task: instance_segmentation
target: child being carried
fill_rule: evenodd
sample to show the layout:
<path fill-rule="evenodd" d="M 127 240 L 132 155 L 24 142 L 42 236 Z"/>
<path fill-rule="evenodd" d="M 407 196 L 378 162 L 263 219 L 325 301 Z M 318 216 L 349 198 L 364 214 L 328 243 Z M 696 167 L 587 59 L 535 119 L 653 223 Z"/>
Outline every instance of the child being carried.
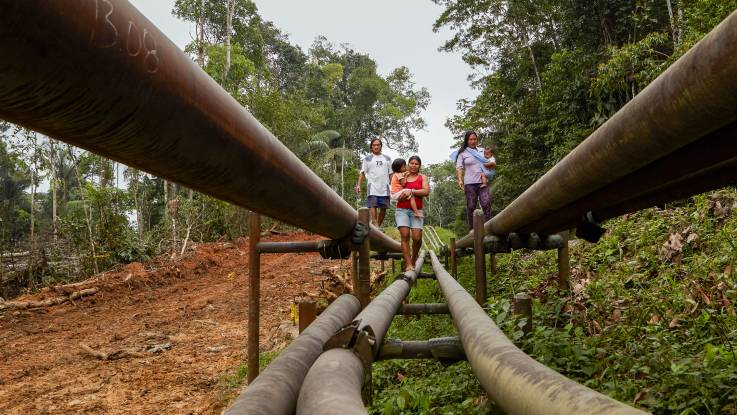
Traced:
<path fill-rule="evenodd" d="M 416 198 L 412 194 L 411 189 L 405 189 L 406 181 L 406 177 L 408 173 L 407 168 L 407 164 L 405 160 L 401 158 L 396 158 L 392 164 L 392 171 L 395 173 L 392 175 L 390 188 L 391 194 L 391 199 L 392 203 L 396 204 L 402 194 L 408 195 L 412 211 L 416 217 L 422 218 L 423 214 L 421 210 L 418 210 L 416 203 Z"/>
<path fill-rule="evenodd" d="M 492 149 L 487 147 L 483 150 L 485 162 L 482 163 L 481 188 L 485 188 L 488 184 L 495 173 L 496 161 Z"/>

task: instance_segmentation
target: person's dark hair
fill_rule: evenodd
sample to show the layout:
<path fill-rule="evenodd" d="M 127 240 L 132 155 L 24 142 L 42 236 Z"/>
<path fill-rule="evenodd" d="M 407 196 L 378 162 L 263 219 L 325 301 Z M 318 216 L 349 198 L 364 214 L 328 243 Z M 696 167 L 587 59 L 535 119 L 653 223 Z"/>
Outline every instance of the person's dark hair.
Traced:
<path fill-rule="evenodd" d="M 408 163 L 412 161 L 412 160 L 416 160 L 420 165 L 421 167 L 422 163 L 420 157 L 416 155 L 412 155 L 408 160 Z"/>
<path fill-rule="evenodd" d="M 402 165 L 403 167 L 406 163 L 405 159 L 400 158 L 396 158 L 392 163 L 391 167 L 393 172 L 396 173 L 400 173 L 401 171 Z"/>
<path fill-rule="evenodd" d="M 383 143 L 381 139 L 377 137 L 375 138 L 373 138 L 370 142 L 369 150 L 371 150 L 371 147 L 375 141 L 378 141 L 381 147 L 383 148 Z"/>
<path fill-rule="evenodd" d="M 475 135 L 478 139 L 478 134 L 473 130 L 469 130 L 465 133 L 464 138 L 464 140 L 457 154 L 456 155 L 456 160 L 465 149 L 468 148 L 468 142 L 471 135 Z"/>

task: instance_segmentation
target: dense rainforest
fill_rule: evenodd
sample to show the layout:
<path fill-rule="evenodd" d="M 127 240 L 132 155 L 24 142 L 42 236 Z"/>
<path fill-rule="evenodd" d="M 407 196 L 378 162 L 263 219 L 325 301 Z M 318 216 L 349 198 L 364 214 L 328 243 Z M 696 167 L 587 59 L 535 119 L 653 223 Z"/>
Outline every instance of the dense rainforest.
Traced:
<path fill-rule="evenodd" d="M 569 377 L 620 400 L 657 413 L 737 413 L 735 334 L 737 195 L 731 188 L 610 221 L 609 231 L 596 246 L 575 240 L 572 245 L 572 291 L 554 288 L 554 254 L 516 252 L 499 258 L 497 278 L 491 282 L 488 312 L 516 343 L 533 357 Z M 477 130 L 483 146 L 494 147 L 499 167 L 491 187 L 494 212 L 498 212 L 643 89 L 737 7 L 737 0 L 539 0 L 429 0 L 441 6 L 433 30 L 450 30 L 451 35 L 439 49 L 460 54 L 474 73 L 469 79 L 478 95 L 461 100 L 446 122 L 455 139 L 448 152 L 459 144 L 465 130 Z M 56 282 L 80 279 L 122 263 L 143 260 L 161 253 L 180 256 L 192 242 L 234 239 L 248 231 L 245 210 L 0 120 L 0 296 L 6 298 Z M 293 44 L 281 29 L 261 17 L 253 1 L 177 0 L 171 13 L 194 26 L 195 35 L 184 51 L 353 207 L 362 202 L 352 190 L 369 139 L 380 135 L 387 146 L 406 156 L 418 150 L 415 132 L 425 127 L 423 112 L 430 104 L 430 92 L 414 82 L 410 66 L 379 74 L 375 59 L 335 39 L 317 38 L 307 51 Z M 438 363 L 401 361 L 377 364 L 374 374 L 375 399 L 371 413 L 495 413 L 466 363 L 444 366 Z M 454 166 L 446 162 L 423 167 L 433 183 L 425 223 L 436 226 L 443 240 L 467 232 L 464 201 L 456 187 Z M 455 334 L 450 319 L 398 318 L 388 335 L 410 339 Z M 510 315 L 510 297 L 521 290 L 534 293 L 535 330 L 525 336 Z M 416 303 L 442 301 L 436 288 L 423 280 L 411 296 Z M 472 262 L 463 260 L 459 273 L 471 277 Z"/>

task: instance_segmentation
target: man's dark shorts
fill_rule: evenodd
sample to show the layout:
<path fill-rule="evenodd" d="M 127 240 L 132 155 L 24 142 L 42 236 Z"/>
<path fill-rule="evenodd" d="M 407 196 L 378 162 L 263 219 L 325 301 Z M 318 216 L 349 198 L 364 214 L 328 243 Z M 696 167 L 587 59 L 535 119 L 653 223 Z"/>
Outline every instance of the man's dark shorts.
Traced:
<path fill-rule="evenodd" d="M 374 196 L 372 195 L 367 197 L 367 207 L 370 208 L 374 207 L 379 208 L 389 208 L 389 200 L 390 200 L 389 196 Z"/>

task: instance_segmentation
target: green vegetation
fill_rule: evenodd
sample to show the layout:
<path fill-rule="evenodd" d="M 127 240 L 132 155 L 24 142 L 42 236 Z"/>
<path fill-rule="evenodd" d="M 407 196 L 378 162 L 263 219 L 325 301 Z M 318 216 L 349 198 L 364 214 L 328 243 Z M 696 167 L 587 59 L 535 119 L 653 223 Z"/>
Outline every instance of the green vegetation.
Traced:
<path fill-rule="evenodd" d="M 519 251 L 497 256 L 498 276 L 489 281 L 488 313 L 501 328 L 534 358 L 568 377 L 619 400 L 659 414 L 737 414 L 737 320 L 735 309 L 737 298 L 737 191 L 723 190 L 706 195 L 697 196 L 679 206 L 647 210 L 608 222 L 606 235 L 597 245 L 578 240 L 571 243 L 571 291 L 559 291 L 556 284 L 557 269 L 555 252 L 535 252 Z M 493 412 L 465 362 L 445 367 L 438 363 L 415 361 L 390 361 L 375 365 L 374 377 L 375 399 L 372 414 Z M 396 317 L 388 337 L 416 340 L 451 334 L 454 330 L 448 317 L 427 316 L 419 318 Z M 510 301 L 514 293 L 529 291 L 534 297 L 534 330 L 525 337 L 510 316 Z M 412 294 L 411 302 L 442 301 L 435 282 L 422 280 Z M 462 258 L 458 265 L 461 281 L 468 290 L 473 290 L 473 266 L 471 258 Z"/>

